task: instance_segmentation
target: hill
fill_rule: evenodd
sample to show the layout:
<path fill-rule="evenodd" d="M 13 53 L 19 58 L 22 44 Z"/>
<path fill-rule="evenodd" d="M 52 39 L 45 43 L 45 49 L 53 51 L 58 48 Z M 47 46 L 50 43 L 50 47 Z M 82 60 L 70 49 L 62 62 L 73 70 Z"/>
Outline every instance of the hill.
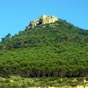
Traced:
<path fill-rule="evenodd" d="M 70 23 L 62 19 L 55 20 L 54 22 L 52 21 L 53 20 L 49 21 L 51 18 L 47 21 L 46 20 L 44 21 L 43 18 L 44 17 L 45 17 L 44 20 L 47 17 L 49 18 L 51 16 L 43 16 L 43 17 L 40 17 L 37 21 L 33 21 L 26 27 L 24 31 L 21 31 L 17 34 L 13 36 L 12 36 L 9 34 L 2 38 L 2 42 L 0 42 L 0 76 L 6 76 L 6 77 L 10 75 L 18 75 L 26 77 L 76 77 L 87 76 L 88 72 L 88 64 L 87 66 L 88 60 L 88 31 L 81 28 L 77 27 Z M 32 24 L 33 22 L 37 23 L 33 25 Z M 44 23 L 45 21 L 47 22 L 45 23 Z"/>

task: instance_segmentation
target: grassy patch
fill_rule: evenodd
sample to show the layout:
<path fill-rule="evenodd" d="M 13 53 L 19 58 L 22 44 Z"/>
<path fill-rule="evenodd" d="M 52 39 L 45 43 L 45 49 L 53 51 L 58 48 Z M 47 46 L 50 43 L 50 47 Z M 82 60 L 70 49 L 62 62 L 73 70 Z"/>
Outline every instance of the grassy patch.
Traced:
<path fill-rule="evenodd" d="M 42 87 L 48 88 L 50 85 L 52 87 L 53 86 L 58 88 L 61 87 L 59 88 L 64 87 L 68 87 L 69 88 L 71 86 L 83 85 L 83 86 L 87 84 L 88 84 L 88 81 L 83 81 L 87 79 L 88 79 L 87 76 L 84 80 L 84 78 L 23 78 L 19 76 L 11 76 L 8 78 L 4 78 L 0 77 L 0 88 L 29 88 L 34 87 L 32 88 L 37 87 L 39 87 L 44 88 Z"/>

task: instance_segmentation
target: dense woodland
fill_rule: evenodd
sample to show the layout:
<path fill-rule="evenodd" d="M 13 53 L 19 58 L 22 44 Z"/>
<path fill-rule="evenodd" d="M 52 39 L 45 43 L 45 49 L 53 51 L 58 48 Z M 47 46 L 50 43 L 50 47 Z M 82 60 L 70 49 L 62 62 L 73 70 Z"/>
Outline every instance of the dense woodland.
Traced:
<path fill-rule="evenodd" d="M 75 26 L 72 24 L 67 22 L 67 21 L 60 19 L 57 22 L 43 25 L 39 25 L 34 28 L 35 29 L 29 29 L 27 26 L 24 31 L 21 31 L 17 34 L 13 36 L 9 33 L 4 37 L 0 43 L 0 76 L 8 77 L 11 75 L 19 75 L 25 77 L 78 77 L 87 76 L 88 74 L 88 31 Z"/>

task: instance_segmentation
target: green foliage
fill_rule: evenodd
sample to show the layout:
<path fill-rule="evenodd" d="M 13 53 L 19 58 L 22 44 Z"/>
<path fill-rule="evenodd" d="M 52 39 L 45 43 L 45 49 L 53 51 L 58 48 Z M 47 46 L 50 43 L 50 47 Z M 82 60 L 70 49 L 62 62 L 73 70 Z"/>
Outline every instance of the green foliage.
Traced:
<path fill-rule="evenodd" d="M 0 51 L 0 67 L 1 71 L 0 75 L 6 76 L 14 74 L 15 75 L 19 74 L 20 75 L 26 77 L 71 77 L 84 76 L 88 74 L 87 72 L 88 66 L 87 64 L 88 60 L 88 51 L 87 53 L 88 46 L 81 47 L 79 43 L 79 45 L 74 44 L 70 42 L 66 44 L 66 41 L 65 43 L 59 44 L 60 45 L 53 47 L 55 46 L 47 46 L 39 47 L 25 48 L 12 50 L 8 50 Z"/>
<path fill-rule="evenodd" d="M 14 49 L 21 48 L 34 47 L 47 45 L 51 45 L 52 44 L 54 46 L 59 43 L 64 42 L 70 42 L 83 43 L 87 43 L 88 41 L 87 42 L 88 38 L 88 31 L 82 29 L 74 26 L 74 25 L 71 24 L 66 22 L 66 21 L 59 19 L 60 20 L 54 23 L 42 25 L 37 26 L 33 29 L 28 29 L 28 27 L 24 30 L 26 31 L 22 31 L 18 33 L 19 34 L 12 37 L 11 38 L 10 34 L 6 35 L 5 38 L 2 39 L 2 43 L 4 44 L 6 50 L 7 49 Z"/>
<path fill-rule="evenodd" d="M 36 26 L 34 29 L 28 29 L 28 27 L 24 30 L 26 31 L 19 32 L 18 34 L 11 37 L 9 35 L 4 38 L 4 41 L 0 42 L 0 76 L 4 76 L 7 77 L 10 75 L 19 75 L 25 77 L 79 77 L 88 75 L 88 51 L 88 31 L 84 30 L 73 25 L 63 20 L 59 19 L 60 20 L 54 23 Z"/>

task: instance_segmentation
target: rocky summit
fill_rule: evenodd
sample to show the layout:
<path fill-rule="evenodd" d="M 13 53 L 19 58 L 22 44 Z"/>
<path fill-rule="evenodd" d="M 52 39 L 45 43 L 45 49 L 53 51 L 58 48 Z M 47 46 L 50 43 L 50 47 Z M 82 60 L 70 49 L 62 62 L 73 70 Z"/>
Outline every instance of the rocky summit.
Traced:
<path fill-rule="evenodd" d="M 36 20 L 31 21 L 29 25 L 29 29 L 33 29 L 35 26 L 43 24 L 53 23 L 58 20 L 58 18 L 54 16 L 50 16 L 44 15 L 40 17 Z"/>

